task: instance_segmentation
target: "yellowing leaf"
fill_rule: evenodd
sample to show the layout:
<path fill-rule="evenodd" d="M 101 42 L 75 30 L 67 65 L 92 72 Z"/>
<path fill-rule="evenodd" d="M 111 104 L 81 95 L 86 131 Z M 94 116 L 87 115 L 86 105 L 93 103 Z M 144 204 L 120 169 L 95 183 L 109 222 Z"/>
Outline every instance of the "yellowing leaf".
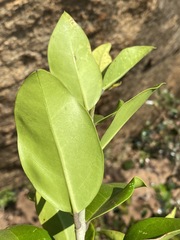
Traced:
<path fill-rule="evenodd" d="M 99 66 L 101 72 L 103 72 L 106 68 L 112 61 L 112 59 L 109 53 L 109 52 L 111 48 L 111 44 L 110 43 L 107 43 L 103 44 L 99 46 L 95 49 L 94 48 L 93 55 L 96 61 Z"/>

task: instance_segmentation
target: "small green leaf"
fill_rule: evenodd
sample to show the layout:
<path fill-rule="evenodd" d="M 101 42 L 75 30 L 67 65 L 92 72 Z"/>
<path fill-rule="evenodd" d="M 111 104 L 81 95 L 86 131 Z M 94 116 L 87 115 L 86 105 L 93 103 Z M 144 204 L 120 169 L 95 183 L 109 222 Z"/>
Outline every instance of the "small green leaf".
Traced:
<path fill-rule="evenodd" d="M 130 198 L 135 188 L 145 186 L 144 182 L 139 178 L 135 176 L 127 185 L 120 183 L 106 184 L 102 184 L 102 185 L 98 193 L 94 199 L 91 203 L 86 209 L 86 220 L 88 221 L 96 218 L 104 214 L 118 206 Z"/>
<path fill-rule="evenodd" d="M 130 117 L 134 115 L 134 114 L 144 103 L 152 94 L 153 92 L 161 86 L 164 84 L 162 84 L 158 85 L 158 86 L 147 89 L 138 94 L 134 97 L 128 101 L 123 104 L 117 112 L 114 119 L 109 127 L 103 136 L 101 140 L 101 145 L 104 150 L 105 147 L 112 139 L 123 126 L 129 119 Z"/>
<path fill-rule="evenodd" d="M 133 46 L 135 47 L 130 47 L 123 50 L 119 53 L 119 54 L 113 61 L 108 68 L 105 74 L 103 81 L 103 89 L 105 90 L 107 89 L 117 81 L 120 79 L 132 68 L 144 57 L 155 48 L 151 46 Z"/>
<path fill-rule="evenodd" d="M 123 240 L 125 235 L 126 234 L 117 231 L 111 230 L 107 230 L 103 229 L 99 231 L 101 235 L 102 234 L 103 234 L 107 237 L 109 238 L 107 239 L 114 240 Z"/>
<path fill-rule="evenodd" d="M 103 72 L 106 68 L 112 61 L 112 59 L 109 53 L 109 52 L 111 48 L 111 44 L 110 43 L 107 43 L 103 44 L 99 46 L 95 49 L 94 48 L 93 55 L 96 61 L 99 66 L 101 72 Z"/>
<path fill-rule="evenodd" d="M 94 121 L 95 125 L 97 125 L 112 117 L 114 117 L 114 115 L 115 115 L 117 111 L 114 112 L 106 116 L 100 115 L 96 115 L 95 113 L 94 117 Z"/>
<path fill-rule="evenodd" d="M 119 87 L 122 83 L 122 81 L 115 83 L 109 88 L 109 90 Z"/>
<path fill-rule="evenodd" d="M 72 212 L 72 207 L 74 212 L 79 212 L 89 205 L 98 192 L 102 182 L 104 169 L 103 155 L 98 136 L 90 115 L 77 101 L 61 83 L 60 81 L 51 74 L 43 70 L 39 70 L 29 76 L 21 87 L 16 98 L 15 111 L 15 115 L 18 138 L 18 146 L 21 162 L 24 170 L 32 183 L 41 196 L 57 209 L 67 212 Z"/>
<path fill-rule="evenodd" d="M 103 115 L 95 114 L 94 117 L 94 122 L 96 126 L 99 122 L 100 122 L 104 120 L 105 117 Z"/>
<path fill-rule="evenodd" d="M 94 240 L 95 238 L 95 229 L 93 224 L 91 223 L 90 223 L 87 232 L 86 230 L 85 240 Z"/>
<path fill-rule="evenodd" d="M 176 207 L 165 217 L 168 218 L 175 218 L 176 212 L 177 211 Z"/>
<path fill-rule="evenodd" d="M 99 99 L 102 91 L 102 76 L 98 66 L 93 56 L 89 42 L 87 37 L 84 32 L 73 19 L 71 16 L 64 12 L 61 17 L 54 30 L 51 37 L 48 48 L 48 60 L 51 73 L 59 79 L 66 87 L 77 100 L 89 111 L 96 103 Z"/>
<path fill-rule="evenodd" d="M 140 221 L 129 228 L 125 236 L 124 240 L 139 240 L 152 239 L 150 238 L 157 239 L 169 239 L 167 234 L 172 234 L 172 235 L 169 236 L 173 236 L 173 234 L 179 234 L 180 232 L 180 219 L 165 218 L 157 217 L 153 217 L 155 218 L 151 218 Z M 163 236 L 167 238 L 159 238 Z"/>
<path fill-rule="evenodd" d="M 122 100 L 119 100 L 115 111 L 112 113 L 106 116 L 100 115 L 95 114 L 94 117 L 94 121 L 95 125 L 97 125 L 102 122 L 106 120 L 111 117 L 114 117 L 117 112 L 124 103 Z"/>
<path fill-rule="evenodd" d="M 28 225 L 20 225 L 18 226 L 13 226 L 8 228 L 4 230 L 0 230 L 0 239 L 3 240 L 52 240 L 52 239 L 49 235 L 46 230 L 34 226 Z"/>
<path fill-rule="evenodd" d="M 72 240 L 76 240 L 74 225 L 73 217 L 72 214 L 65 212 L 60 211 L 56 209 L 49 203 L 44 199 L 42 198 L 40 194 L 36 192 L 36 202 L 35 200 L 36 209 L 39 219 L 40 222 L 44 229 L 46 229 L 50 235 L 55 240 L 67 240 L 71 239 Z"/>

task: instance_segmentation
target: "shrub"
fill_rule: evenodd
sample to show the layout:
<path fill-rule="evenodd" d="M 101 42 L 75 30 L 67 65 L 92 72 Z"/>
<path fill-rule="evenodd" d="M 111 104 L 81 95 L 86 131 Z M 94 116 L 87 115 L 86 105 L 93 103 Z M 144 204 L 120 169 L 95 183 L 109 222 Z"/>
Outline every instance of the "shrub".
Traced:
<path fill-rule="evenodd" d="M 67 13 L 63 13 L 52 34 L 48 48 L 48 59 L 50 71 L 38 70 L 32 73 L 25 81 L 18 92 L 15 105 L 15 118 L 18 136 L 18 149 L 23 169 L 35 188 L 35 203 L 39 219 L 44 229 L 26 225 L 22 226 L 14 226 L 0 232 L 1 239 L 27 239 L 84 240 L 94 239 L 97 232 L 93 225 L 92 220 L 110 211 L 130 198 L 135 188 L 146 186 L 140 178 L 135 177 L 128 183 L 115 183 L 103 184 L 104 164 L 103 150 L 116 134 L 128 120 L 143 104 L 160 85 L 145 90 L 126 102 L 119 100 L 117 109 L 108 116 L 95 115 L 95 107 L 103 92 L 117 86 L 117 82 L 146 55 L 155 48 L 150 46 L 138 46 L 127 48 L 121 51 L 113 61 L 109 53 L 112 44 L 107 43 L 98 47 L 92 52 L 88 39 L 83 31 Z M 110 239 L 126 240 L 155 239 L 168 239 L 180 232 L 180 219 L 174 219 L 171 213 L 167 218 L 151 218 L 143 220 L 135 224 L 125 233 L 105 229 L 101 229 L 97 234 L 104 234 Z M 108 118 L 114 118 L 100 140 L 95 126 Z"/>

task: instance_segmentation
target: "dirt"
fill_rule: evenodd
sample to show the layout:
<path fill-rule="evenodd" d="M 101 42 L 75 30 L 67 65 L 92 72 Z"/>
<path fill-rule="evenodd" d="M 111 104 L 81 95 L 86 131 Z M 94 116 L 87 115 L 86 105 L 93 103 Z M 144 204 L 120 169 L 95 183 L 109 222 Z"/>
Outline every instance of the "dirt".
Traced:
<path fill-rule="evenodd" d="M 98 113 L 108 114 L 115 106 L 117 98 L 126 100 L 145 88 L 166 81 L 166 88 L 178 97 L 180 93 L 180 50 L 180 1 L 156 0 L 121 1 L 113 0 L 79 0 L 77 4 L 74 0 L 63 1 L 59 0 L 52 1 L 48 0 L 43 1 L 23 0 L 0 0 L 0 69 L 1 73 L 0 82 L 0 189 L 17 189 L 17 202 L 8 209 L 0 211 L 0 229 L 12 224 L 27 223 L 38 224 L 33 205 L 26 197 L 28 181 L 22 170 L 18 157 L 16 142 L 16 133 L 13 112 L 15 97 L 19 87 L 24 79 L 33 71 L 39 68 L 48 69 L 46 51 L 50 35 L 61 13 L 65 10 L 70 13 L 86 32 L 93 48 L 105 42 L 111 42 L 113 46 L 111 52 L 112 56 L 116 56 L 120 50 L 126 47 L 136 45 L 153 45 L 158 48 L 147 57 L 123 79 L 123 84 L 118 88 L 104 94 L 97 108 Z M 145 105 L 129 122 L 115 138 L 106 151 L 106 181 L 128 181 L 135 175 L 142 177 L 150 186 L 154 183 L 164 183 L 170 177 L 173 167 L 166 158 L 157 160 L 152 159 L 141 169 L 137 163 L 140 159 L 139 152 L 132 149 L 132 145 L 127 143 L 128 138 L 138 135 L 150 114 L 152 119 L 156 119 L 157 113 L 154 108 Z M 141 219 L 139 205 L 149 206 L 147 217 L 158 211 L 159 205 L 153 189 L 138 191 L 132 200 L 133 204 L 130 213 Z M 135 168 L 124 172 L 121 168 L 122 162 L 130 158 L 135 162 Z M 174 193 L 174 201 L 180 201 L 179 191 Z M 101 135 L 106 126 L 100 128 Z M 130 216 L 123 219 L 128 223 Z"/>
<path fill-rule="evenodd" d="M 3 229 L 8 227 L 8 226 L 20 224 L 32 224 L 38 226 L 40 226 L 35 209 L 34 202 L 30 201 L 27 196 L 29 191 L 27 191 L 29 190 L 24 188 L 19 191 L 16 197 L 16 202 L 9 204 L 5 209 L 1 209 L 0 212 L 0 229 Z"/>

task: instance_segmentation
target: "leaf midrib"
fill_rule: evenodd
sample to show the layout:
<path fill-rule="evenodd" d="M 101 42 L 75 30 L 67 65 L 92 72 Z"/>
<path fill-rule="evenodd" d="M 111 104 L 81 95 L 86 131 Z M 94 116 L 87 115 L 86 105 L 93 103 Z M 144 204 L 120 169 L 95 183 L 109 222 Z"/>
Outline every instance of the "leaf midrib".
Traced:
<path fill-rule="evenodd" d="M 70 47 L 71 53 L 73 57 L 73 60 L 76 72 L 77 77 L 80 90 L 82 95 L 83 101 L 83 103 L 86 109 L 88 109 L 87 103 L 85 97 L 82 86 L 81 85 L 80 79 L 81 79 L 79 75 L 77 66 L 76 59 L 75 60 L 76 55 L 74 51 L 73 50 L 73 45 L 71 40 L 69 41 L 70 43 Z"/>
<path fill-rule="evenodd" d="M 65 167 L 62 160 L 63 160 L 62 154 L 63 155 L 60 150 L 59 150 L 57 146 L 58 146 L 58 142 L 56 138 L 56 134 L 54 132 L 51 122 L 52 122 L 50 116 L 46 100 L 44 91 L 42 86 L 41 83 L 40 79 L 38 75 L 38 71 L 37 73 L 37 77 L 39 81 L 40 88 L 42 92 L 44 104 L 45 105 L 46 113 L 48 118 L 48 122 L 50 127 L 50 130 L 52 134 L 55 144 L 57 152 L 60 158 L 60 164 L 61 164 L 65 181 L 67 189 L 68 189 L 69 200 L 72 207 L 71 197 L 70 190 L 69 192 L 70 188 L 72 190 L 70 186 L 69 188 L 68 180 L 68 176 L 66 176 L 65 171 Z"/>

